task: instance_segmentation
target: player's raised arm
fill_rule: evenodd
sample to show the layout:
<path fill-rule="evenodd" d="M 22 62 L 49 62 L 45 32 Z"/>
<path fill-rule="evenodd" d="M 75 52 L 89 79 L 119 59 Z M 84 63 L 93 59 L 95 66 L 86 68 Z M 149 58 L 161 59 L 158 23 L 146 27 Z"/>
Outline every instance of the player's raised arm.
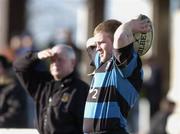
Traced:
<path fill-rule="evenodd" d="M 145 33 L 149 31 L 150 29 L 150 24 L 146 19 L 142 20 L 141 21 L 138 17 L 137 19 L 133 19 L 119 26 L 116 31 L 114 35 L 114 38 L 113 47 L 116 49 L 122 48 L 132 43 L 133 41 L 134 43 L 134 38 L 133 34 L 135 33 L 142 32 L 140 33 Z"/>

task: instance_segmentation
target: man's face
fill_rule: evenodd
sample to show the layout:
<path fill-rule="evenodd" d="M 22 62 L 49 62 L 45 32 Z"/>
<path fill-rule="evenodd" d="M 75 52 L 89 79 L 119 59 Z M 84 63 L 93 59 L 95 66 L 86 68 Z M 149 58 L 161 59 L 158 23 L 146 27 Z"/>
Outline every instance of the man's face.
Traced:
<path fill-rule="evenodd" d="M 100 32 L 98 33 L 94 36 L 96 44 L 96 51 L 99 53 L 101 62 L 106 62 L 112 55 L 113 43 L 111 37 L 108 33 L 104 32 Z"/>
<path fill-rule="evenodd" d="M 52 75 L 55 79 L 55 80 L 59 80 L 65 77 L 70 74 L 73 70 L 74 66 L 73 64 L 73 60 L 68 57 L 67 56 L 63 51 L 57 53 L 52 57 L 51 58 L 50 71 Z"/>

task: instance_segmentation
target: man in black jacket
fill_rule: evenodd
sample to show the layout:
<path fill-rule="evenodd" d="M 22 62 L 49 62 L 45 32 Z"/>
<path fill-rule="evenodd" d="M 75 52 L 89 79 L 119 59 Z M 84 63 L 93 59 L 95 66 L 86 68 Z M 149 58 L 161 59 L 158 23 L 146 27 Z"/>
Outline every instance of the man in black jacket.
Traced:
<path fill-rule="evenodd" d="M 27 109 L 26 111 L 27 106 L 26 99 L 27 97 L 25 92 L 17 81 L 13 74 L 10 70 L 12 69 L 10 63 L 6 57 L 2 55 L 0 55 L 0 128 L 24 128 L 28 127 L 27 116 Z"/>
<path fill-rule="evenodd" d="M 31 52 L 22 57 L 18 59 L 14 62 L 14 68 L 18 77 L 20 81 L 24 87 L 34 99 L 36 103 L 37 116 L 38 122 L 38 129 L 41 134 L 82 134 L 82 125 L 83 121 L 84 107 L 89 87 L 86 83 L 77 78 L 74 74 L 74 70 L 75 66 L 76 58 L 74 50 L 70 47 L 62 44 L 54 46 L 52 49 L 47 49 L 37 52 Z M 35 66 L 42 60 L 47 60 L 45 59 L 50 59 L 50 75 L 46 72 L 41 72 L 37 70 Z"/>

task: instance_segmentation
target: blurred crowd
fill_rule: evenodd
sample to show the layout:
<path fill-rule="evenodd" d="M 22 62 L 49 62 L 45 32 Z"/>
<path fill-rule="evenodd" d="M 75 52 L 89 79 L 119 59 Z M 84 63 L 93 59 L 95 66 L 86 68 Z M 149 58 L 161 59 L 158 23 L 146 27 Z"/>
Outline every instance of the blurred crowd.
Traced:
<path fill-rule="evenodd" d="M 32 116 L 35 118 L 33 108 L 34 110 L 33 103 L 29 97 L 23 89 L 23 88 L 17 79 L 14 72 L 12 68 L 12 63 L 14 60 L 16 58 L 27 51 L 34 49 L 33 41 L 32 36 L 28 33 L 24 33 L 20 35 L 16 35 L 12 36 L 7 46 L 0 49 L 0 104 L 0 127 L 3 128 L 29 128 L 34 127 L 33 122 L 34 122 Z"/>
<path fill-rule="evenodd" d="M 24 33 L 12 35 L 9 41 L 10 42 L 6 46 L 2 46 L 0 49 L 0 128 L 34 128 L 35 126 L 35 117 L 36 119 L 35 110 L 35 106 L 33 101 L 31 97 L 28 95 L 19 82 L 13 70 L 12 65 L 13 61 L 17 58 L 29 51 L 38 51 L 40 50 L 34 42 L 33 35 L 28 32 L 22 32 Z M 75 51 L 77 55 L 78 61 L 76 68 L 76 76 L 77 74 L 80 78 L 80 69 L 78 65 L 80 64 L 81 60 L 81 51 L 74 43 L 72 39 L 72 34 L 70 30 L 66 29 L 60 29 L 55 35 L 54 34 L 45 47 L 45 48 L 52 47 L 58 43 L 63 44 L 61 43 L 66 44 L 72 47 Z M 49 68 L 44 68 L 44 66 L 39 66 L 39 69 L 47 69 Z M 49 63 L 44 63 L 47 64 Z"/>

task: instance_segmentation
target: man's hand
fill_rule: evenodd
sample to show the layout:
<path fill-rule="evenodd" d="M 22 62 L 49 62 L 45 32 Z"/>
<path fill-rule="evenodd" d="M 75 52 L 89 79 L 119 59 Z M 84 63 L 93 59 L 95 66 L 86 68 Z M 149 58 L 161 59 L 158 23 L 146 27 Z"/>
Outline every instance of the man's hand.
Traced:
<path fill-rule="evenodd" d="M 128 22 L 127 23 L 128 26 L 133 33 L 138 33 L 138 32 L 142 33 L 146 33 L 150 31 L 151 29 L 150 24 L 151 26 L 151 24 L 148 19 L 141 20 L 139 19 L 136 19 L 132 20 Z"/>
<path fill-rule="evenodd" d="M 37 53 L 38 59 L 42 60 L 45 59 L 49 58 L 54 56 L 54 54 L 50 48 L 40 51 Z"/>
<path fill-rule="evenodd" d="M 151 30 L 150 25 L 150 21 L 149 23 L 147 19 L 143 20 L 141 20 L 137 18 L 138 19 L 133 19 L 119 26 L 115 32 L 114 37 L 114 41 L 113 45 L 116 49 L 124 47 L 132 43 L 133 41 L 134 43 L 134 38 L 133 33 L 139 33 L 137 32 L 145 33 L 150 31 Z"/>

